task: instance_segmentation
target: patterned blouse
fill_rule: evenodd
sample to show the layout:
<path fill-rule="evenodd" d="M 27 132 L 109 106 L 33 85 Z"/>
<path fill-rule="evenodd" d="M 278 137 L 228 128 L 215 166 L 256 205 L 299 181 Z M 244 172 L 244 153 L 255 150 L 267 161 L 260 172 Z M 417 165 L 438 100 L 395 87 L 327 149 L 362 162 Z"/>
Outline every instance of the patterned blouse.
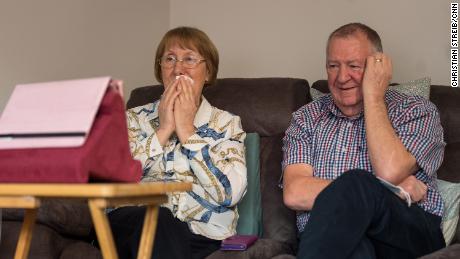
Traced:
<path fill-rule="evenodd" d="M 343 115 L 334 103 L 332 98 L 329 94 L 302 107 L 293 114 L 293 118 L 285 136 L 283 149 L 284 153 L 283 170 L 288 164 L 305 163 L 313 166 L 313 176 L 331 180 L 336 178 L 344 172 L 353 169 L 361 169 L 373 172 L 368 155 L 363 113 L 356 117 L 350 118 Z M 396 133 L 406 148 L 415 158 L 420 169 L 415 175 L 417 179 L 423 182 L 428 186 L 427 199 L 418 203 L 421 208 L 430 213 L 441 216 L 443 212 L 443 203 L 436 184 L 436 171 L 442 163 L 445 144 L 443 140 L 443 132 L 438 111 L 435 105 L 422 97 L 405 95 L 389 89 L 386 94 L 386 100 L 389 118 Z M 298 230 L 302 232 L 309 218 L 309 211 L 298 212 L 297 221 Z"/>
<path fill-rule="evenodd" d="M 172 193 L 168 196 L 168 201 L 164 206 L 171 210 L 174 216 L 182 221 L 187 222 L 192 232 L 217 240 L 221 240 L 235 234 L 238 217 L 236 206 L 245 193 L 247 185 L 244 144 L 246 135 L 241 126 L 240 118 L 225 111 L 212 107 L 203 96 L 194 121 L 196 132 L 182 145 L 176 135 L 172 136 L 163 148 L 160 144 L 155 132 L 159 126 L 159 118 L 158 111 L 159 101 L 127 110 L 129 139 L 131 151 L 134 158 L 140 160 L 143 166 L 143 172 L 142 181 L 179 181 L 192 182 L 192 191 Z"/>

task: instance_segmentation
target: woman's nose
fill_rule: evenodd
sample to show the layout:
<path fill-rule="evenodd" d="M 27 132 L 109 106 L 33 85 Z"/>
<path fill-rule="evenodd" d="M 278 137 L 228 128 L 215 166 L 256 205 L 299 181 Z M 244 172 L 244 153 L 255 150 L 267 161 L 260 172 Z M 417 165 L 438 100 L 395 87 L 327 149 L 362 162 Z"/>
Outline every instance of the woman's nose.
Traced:
<path fill-rule="evenodd" d="M 184 74 L 184 70 L 182 62 L 177 61 L 174 65 L 174 71 L 175 75 L 180 75 Z"/>

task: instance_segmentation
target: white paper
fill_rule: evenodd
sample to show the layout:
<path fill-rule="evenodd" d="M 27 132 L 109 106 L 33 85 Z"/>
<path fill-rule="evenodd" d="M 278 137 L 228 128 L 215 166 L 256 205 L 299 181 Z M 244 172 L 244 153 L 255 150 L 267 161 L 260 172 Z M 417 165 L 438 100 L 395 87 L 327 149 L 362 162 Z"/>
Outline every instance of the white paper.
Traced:
<path fill-rule="evenodd" d="M 406 202 L 407 202 L 408 207 L 410 207 L 412 202 L 411 199 L 410 194 L 403 189 L 402 187 L 398 186 L 395 185 L 379 177 L 377 177 L 381 183 L 391 191 L 396 194 L 400 197 L 404 197 Z"/>

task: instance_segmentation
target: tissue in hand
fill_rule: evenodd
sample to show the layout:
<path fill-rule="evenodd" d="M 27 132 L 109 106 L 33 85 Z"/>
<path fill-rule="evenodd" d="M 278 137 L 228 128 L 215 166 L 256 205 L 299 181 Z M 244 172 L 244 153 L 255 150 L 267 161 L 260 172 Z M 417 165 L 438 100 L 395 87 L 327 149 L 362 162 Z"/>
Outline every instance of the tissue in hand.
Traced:
<path fill-rule="evenodd" d="M 180 78 L 181 77 L 183 77 L 188 80 L 193 84 L 194 83 L 193 79 L 188 76 L 184 75 L 177 75 L 176 78 L 176 80 Z"/>

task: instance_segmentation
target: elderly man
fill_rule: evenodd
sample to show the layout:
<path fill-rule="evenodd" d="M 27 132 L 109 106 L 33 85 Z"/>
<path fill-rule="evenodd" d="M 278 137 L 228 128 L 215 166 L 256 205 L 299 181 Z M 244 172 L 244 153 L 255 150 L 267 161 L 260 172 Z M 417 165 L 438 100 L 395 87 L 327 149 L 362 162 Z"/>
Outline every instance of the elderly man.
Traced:
<path fill-rule="evenodd" d="M 327 45 L 326 66 L 330 93 L 304 106 L 295 112 L 284 139 L 283 182 L 284 203 L 290 208 L 297 211 L 297 224 L 300 238 L 298 258 L 414 258 L 442 248 L 445 244 L 440 227 L 443 205 L 436 183 L 436 171 L 442 162 L 445 145 L 438 112 L 434 104 L 419 96 L 409 96 L 387 89 L 393 72 L 390 58 L 383 53 L 380 37 L 374 30 L 360 23 L 351 23 L 338 28 L 329 37 Z M 394 193 L 381 182 L 387 182 L 400 187 L 406 192 Z"/>

